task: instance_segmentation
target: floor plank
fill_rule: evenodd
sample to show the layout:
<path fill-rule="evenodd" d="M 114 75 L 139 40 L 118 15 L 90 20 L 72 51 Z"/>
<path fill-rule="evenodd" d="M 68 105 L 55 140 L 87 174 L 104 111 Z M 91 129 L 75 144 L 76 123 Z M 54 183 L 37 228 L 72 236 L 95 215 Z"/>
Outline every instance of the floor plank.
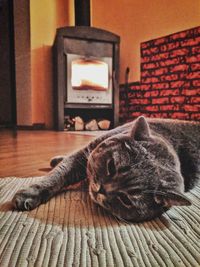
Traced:
<path fill-rule="evenodd" d="M 41 176 L 45 174 L 49 169 L 49 161 L 53 156 L 67 154 L 79 149 L 85 145 L 95 137 L 89 135 L 75 134 L 68 132 L 42 131 L 19 131 L 15 132 L 7 130 L 0 130 L 0 178 L 11 176 L 21 177 L 36 176 Z"/>

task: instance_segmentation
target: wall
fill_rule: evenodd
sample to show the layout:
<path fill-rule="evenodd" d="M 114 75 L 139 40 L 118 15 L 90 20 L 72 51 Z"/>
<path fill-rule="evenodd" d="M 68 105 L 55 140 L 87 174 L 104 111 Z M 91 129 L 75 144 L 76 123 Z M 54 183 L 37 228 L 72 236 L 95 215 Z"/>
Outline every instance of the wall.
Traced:
<path fill-rule="evenodd" d="M 140 78 L 140 43 L 152 39 L 162 36 L 194 27 L 200 25 L 200 0 L 155 0 L 151 1 L 147 0 L 112 0 L 106 1 L 92 0 L 92 26 L 106 29 L 112 31 L 121 36 L 121 73 L 120 80 L 122 84 L 124 82 L 125 70 L 128 65 L 131 70 L 130 77 L 130 81 L 138 81 Z"/>
<path fill-rule="evenodd" d="M 20 125 L 32 126 L 32 99 L 31 76 L 31 66 L 30 43 L 30 5 L 29 1 L 25 0 L 19 0 L 13 1 L 14 7 L 14 31 L 15 59 L 16 81 L 16 97 L 17 119 L 17 125 L 22 126 Z"/>
<path fill-rule="evenodd" d="M 124 105 L 121 111 L 121 119 L 128 120 L 143 114 L 148 117 L 156 117 L 193 120 L 200 120 L 200 27 L 184 31 L 160 38 L 148 41 L 141 44 L 141 82 L 130 85 L 130 90 L 128 93 L 128 97 L 129 101 L 127 106 L 125 102 L 125 93 L 122 89 L 121 96 L 123 99 L 120 106 Z M 125 106 L 129 109 L 127 113 Z"/>
<path fill-rule="evenodd" d="M 0 124 L 11 124 L 12 122 L 11 91 L 11 70 L 10 61 L 11 57 L 10 50 L 10 46 L 11 46 L 9 37 L 10 33 L 9 16 L 9 4 L 6 0 L 2 0 L 0 3 L 0 37 L 1 35 L 0 42 L 0 95 Z"/>
<path fill-rule="evenodd" d="M 56 28 L 57 28 L 69 25 L 72 11 L 70 5 L 72 1 L 62 0 L 30 0 L 30 17 L 31 45 L 31 77 L 32 99 L 32 123 L 35 124 L 41 123 L 46 125 L 45 126 L 50 129 L 53 125 L 53 84 L 52 61 L 52 46 L 55 38 Z"/>

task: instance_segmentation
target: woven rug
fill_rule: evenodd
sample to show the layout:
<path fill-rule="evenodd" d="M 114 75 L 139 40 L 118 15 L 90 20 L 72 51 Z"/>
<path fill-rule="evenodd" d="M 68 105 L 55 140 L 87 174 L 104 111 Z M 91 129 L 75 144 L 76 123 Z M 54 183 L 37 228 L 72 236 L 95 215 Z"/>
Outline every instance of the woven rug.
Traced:
<path fill-rule="evenodd" d="M 24 186 L 27 185 L 40 178 L 6 178 L 0 180 L 0 266 L 5 267 L 20 266 L 18 267 L 31 266 L 43 267 L 56 266 L 76 267 L 80 266 L 89 267 L 136 266 L 140 267 L 145 266 L 187 266 L 200 266 L 200 187 L 196 187 L 193 191 L 186 195 L 192 200 L 193 205 L 189 207 L 173 208 L 160 218 L 154 220 L 147 223 L 133 224 L 120 223 L 102 209 L 92 203 L 88 195 L 86 184 L 81 184 L 51 199 L 49 202 L 30 212 L 18 212 L 13 210 L 10 201 L 15 192 Z"/>

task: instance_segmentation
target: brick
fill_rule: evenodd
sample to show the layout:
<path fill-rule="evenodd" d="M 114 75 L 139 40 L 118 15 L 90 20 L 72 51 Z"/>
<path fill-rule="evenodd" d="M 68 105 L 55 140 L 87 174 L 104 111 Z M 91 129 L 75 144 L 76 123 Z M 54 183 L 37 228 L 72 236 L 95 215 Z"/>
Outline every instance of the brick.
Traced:
<path fill-rule="evenodd" d="M 189 67 L 189 65 L 185 64 L 178 64 L 180 65 L 172 66 L 169 68 L 170 72 L 175 72 L 188 71 Z"/>
<path fill-rule="evenodd" d="M 145 43 L 141 43 L 141 48 L 144 49 L 145 49 L 149 47 L 149 43 L 147 42 Z"/>
<path fill-rule="evenodd" d="M 161 105 L 160 107 L 160 111 L 172 111 L 177 110 L 175 111 L 179 110 L 179 106 L 177 105 Z"/>
<path fill-rule="evenodd" d="M 137 91 L 133 92 L 129 92 L 128 94 L 128 98 L 130 99 L 131 98 L 142 98 L 144 94 L 144 92 L 142 91 Z"/>
<path fill-rule="evenodd" d="M 141 88 L 140 86 L 141 90 L 147 90 L 151 89 L 151 85 L 149 84 L 141 84 Z"/>
<path fill-rule="evenodd" d="M 151 61 L 151 57 L 144 56 L 146 57 L 142 57 L 140 61 L 142 62 L 140 63 L 147 63 Z"/>
<path fill-rule="evenodd" d="M 143 97 L 142 91 L 137 91 L 139 92 L 130 92 L 128 93 L 128 97 L 129 99 L 134 98 Z"/>
<path fill-rule="evenodd" d="M 148 69 L 154 69 L 159 67 L 159 63 L 157 62 L 153 63 L 151 63 L 141 64 L 141 69 L 147 70 Z"/>
<path fill-rule="evenodd" d="M 162 52 L 166 51 L 170 51 L 176 49 L 180 47 L 180 42 L 171 42 L 173 43 L 169 43 L 164 45 L 160 47 L 160 49 Z"/>
<path fill-rule="evenodd" d="M 183 91 L 182 89 L 182 94 L 188 96 L 193 96 L 200 95 L 200 89 L 184 89 Z"/>
<path fill-rule="evenodd" d="M 171 118 L 176 119 L 186 119 L 186 120 L 190 118 L 190 115 L 187 113 L 177 112 L 173 112 L 175 113 L 171 114 Z"/>
<path fill-rule="evenodd" d="M 183 106 L 184 111 L 193 112 L 200 112 L 200 105 L 190 105 L 188 104 Z"/>
<path fill-rule="evenodd" d="M 185 101 L 185 97 L 183 96 L 173 96 L 173 98 L 172 96 L 170 100 L 171 102 L 172 103 L 184 103 Z"/>
<path fill-rule="evenodd" d="M 199 96 L 191 97 L 190 102 L 190 103 L 195 104 L 200 104 L 200 95 Z M 198 110 L 200 113 L 200 105 L 199 106 L 199 110 Z"/>
<path fill-rule="evenodd" d="M 179 56 L 187 56 L 189 52 L 189 48 L 181 48 L 183 49 L 179 49 L 172 51 L 171 50 L 170 56 L 171 58 Z"/>
<path fill-rule="evenodd" d="M 163 96 L 170 96 L 179 95 L 180 93 L 179 89 L 172 89 L 174 90 L 170 89 L 166 90 L 168 89 L 164 90 L 160 90 L 160 94 L 158 95 Z"/>
<path fill-rule="evenodd" d="M 170 59 L 163 61 L 160 62 L 160 66 L 163 67 L 173 65 L 175 65 L 180 63 L 180 59 L 178 58 L 172 58 L 174 59 Z"/>
<path fill-rule="evenodd" d="M 193 86 L 196 87 L 200 87 L 200 80 L 193 80 L 192 83 Z"/>
<path fill-rule="evenodd" d="M 157 97 L 159 95 L 159 91 L 157 90 L 155 91 L 149 91 L 144 94 L 144 97 L 148 97 L 146 98 L 151 97 Z"/>
<path fill-rule="evenodd" d="M 179 42 L 174 42 L 170 43 L 167 45 L 168 49 L 168 50 L 172 50 L 176 49 L 180 47 L 180 42 L 178 41 Z"/>
<path fill-rule="evenodd" d="M 152 84 L 151 87 L 153 89 L 168 89 L 170 87 L 169 83 L 155 83 L 157 84 Z"/>
<path fill-rule="evenodd" d="M 161 46 L 160 49 L 161 52 L 165 52 L 169 50 L 168 49 L 167 44 L 165 44 Z"/>
<path fill-rule="evenodd" d="M 159 107 L 154 105 L 149 105 L 151 106 L 145 106 L 145 110 L 154 112 L 159 111 Z"/>
<path fill-rule="evenodd" d="M 180 43 L 182 47 L 188 46 L 192 47 L 191 46 L 199 45 L 200 43 L 200 36 L 198 37 L 197 37 L 189 39 L 184 40 L 180 42 Z"/>
<path fill-rule="evenodd" d="M 154 40 L 154 44 L 155 46 L 158 45 L 162 44 L 166 42 L 167 42 L 168 39 L 165 37 L 163 38 L 161 38 Z"/>
<path fill-rule="evenodd" d="M 140 85 L 130 85 L 129 87 L 130 91 L 136 91 L 140 90 Z"/>
<path fill-rule="evenodd" d="M 133 117 L 138 117 L 142 115 L 144 115 L 140 112 L 132 112 L 131 115 Z"/>
<path fill-rule="evenodd" d="M 165 97 L 161 98 L 156 98 L 152 99 L 152 104 L 164 104 L 169 103 L 169 98 Z"/>
<path fill-rule="evenodd" d="M 200 32 L 200 27 L 197 27 L 190 30 L 190 31 L 193 36 L 199 36 Z"/>
<path fill-rule="evenodd" d="M 130 102 L 130 104 L 136 105 L 139 104 L 143 105 L 146 104 L 150 104 L 150 100 L 148 99 L 131 99 Z"/>
<path fill-rule="evenodd" d="M 142 57 L 151 55 L 151 53 L 149 49 L 150 48 L 146 49 L 142 49 L 141 52 Z"/>
<path fill-rule="evenodd" d="M 187 79 L 200 79 L 200 71 L 196 71 L 198 72 L 192 72 L 188 74 L 187 75 Z"/>
<path fill-rule="evenodd" d="M 175 81 L 170 83 L 170 87 L 173 88 L 179 88 L 183 86 L 184 84 L 185 86 L 185 81 L 178 80 L 180 81 Z"/>
<path fill-rule="evenodd" d="M 187 80 L 187 77 L 189 73 L 189 71 L 187 72 L 179 72 L 179 80 L 186 82 Z M 187 81 L 189 82 L 191 81 L 189 80 Z"/>
<path fill-rule="evenodd" d="M 185 38 L 187 36 L 187 32 L 186 31 L 182 31 L 184 32 L 181 32 L 170 35 L 170 40 L 175 40 Z"/>
<path fill-rule="evenodd" d="M 196 120 L 200 121 L 200 113 L 194 113 L 190 115 L 190 117 L 192 120 Z"/>
<path fill-rule="evenodd" d="M 200 62 L 200 54 L 196 54 L 198 55 L 190 56 L 186 57 L 186 63 L 193 63 Z"/>
<path fill-rule="evenodd" d="M 199 63 L 195 63 L 190 65 L 191 70 L 193 71 L 200 70 L 200 61 Z"/>
<path fill-rule="evenodd" d="M 178 80 L 178 75 L 176 74 L 173 74 L 169 75 L 164 75 L 160 77 L 160 81 L 165 82 L 165 81 L 169 81 Z"/>
<path fill-rule="evenodd" d="M 148 116 L 152 118 L 169 118 L 169 117 L 168 113 L 162 113 L 164 112 L 160 113 L 156 112 L 158 113 L 150 113 Z"/>
<path fill-rule="evenodd" d="M 142 83 L 147 83 L 147 84 L 151 83 L 155 83 L 159 82 L 159 78 L 155 77 L 151 77 L 147 78 L 142 78 Z"/>
<path fill-rule="evenodd" d="M 199 54 L 200 52 L 200 46 L 195 46 L 197 47 L 192 47 L 191 52 L 192 50 L 192 54 Z"/>
<path fill-rule="evenodd" d="M 144 70 L 141 74 L 141 77 L 146 78 L 146 77 L 150 77 L 152 74 L 152 72 L 148 70 L 145 71 Z"/>
<path fill-rule="evenodd" d="M 155 76 L 160 76 L 164 74 L 168 73 L 168 68 L 161 68 L 159 69 L 158 69 L 151 71 L 152 75 Z"/>
<path fill-rule="evenodd" d="M 147 56 L 153 54 L 155 54 L 159 52 L 159 48 L 157 47 L 152 47 L 144 50 L 142 50 L 142 54 L 143 56 Z"/>
<path fill-rule="evenodd" d="M 170 53 L 168 52 L 164 52 L 166 53 L 160 53 L 156 55 L 153 55 L 149 57 L 150 61 L 158 61 L 162 60 L 167 59 L 170 57 Z"/>

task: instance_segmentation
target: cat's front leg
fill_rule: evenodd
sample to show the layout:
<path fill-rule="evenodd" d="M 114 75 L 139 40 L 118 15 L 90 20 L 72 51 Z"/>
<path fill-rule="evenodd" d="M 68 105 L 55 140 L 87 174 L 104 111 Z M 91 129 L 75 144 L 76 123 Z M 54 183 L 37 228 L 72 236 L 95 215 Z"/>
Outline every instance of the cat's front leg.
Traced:
<path fill-rule="evenodd" d="M 35 208 L 41 204 L 46 202 L 52 197 L 63 190 L 64 187 L 74 184 L 86 178 L 87 155 L 87 151 L 82 150 L 66 157 L 50 172 L 45 176 L 37 183 L 33 184 L 28 187 L 21 190 L 16 193 L 12 200 L 14 207 L 19 210 L 31 210 Z"/>
<path fill-rule="evenodd" d="M 24 211 L 25 210 L 31 210 L 43 203 L 45 203 L 50 197 L 49 190 L 45 188 L 43 184 L 37 183 L 39 184 L 34 184 L 28 187 L 18 191 L 15 195 L 12 200 L 13 205 L 16 209 Z"/>

